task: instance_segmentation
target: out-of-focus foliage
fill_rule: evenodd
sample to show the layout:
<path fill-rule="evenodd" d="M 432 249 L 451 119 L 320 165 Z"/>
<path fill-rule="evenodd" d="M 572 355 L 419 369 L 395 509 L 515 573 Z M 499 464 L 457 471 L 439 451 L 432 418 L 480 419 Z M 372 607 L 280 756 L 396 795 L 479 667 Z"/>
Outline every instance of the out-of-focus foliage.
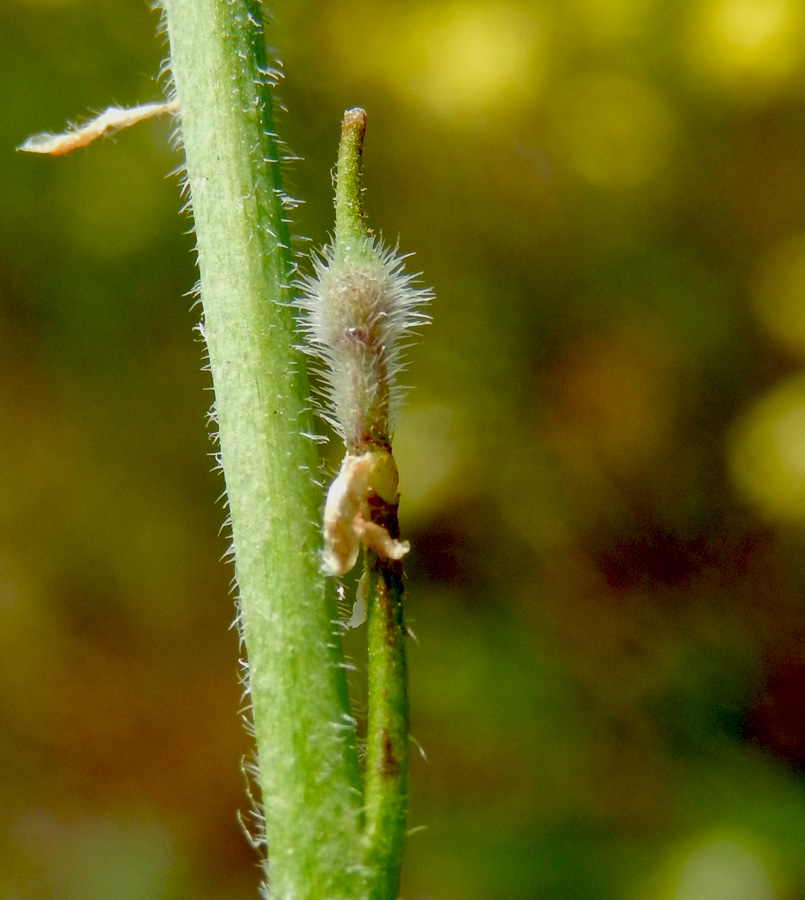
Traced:
<path fill-rule="evenodd" d="M 368 109 L 367 172 L 370 220 L 409 251 L 436 291 L 433 326 L 411 356 L 412 394 L 397 431 L 404 531 L 413 541 L 409 583 L 413 733 L 429 757 L 413 766 L 410 838 L 402 896 L 443 900 L 801 900 L 805 895 L 805 246 L 805 12 L 796 0 L 550 0 L 518 3 L 310 2 L 277 5 L 271 37 L 286 65 L 280 133 L 303 160 L 288 168 L 289 189 L 306 203 L 295 214 L 296 231 L 322 243 L 331 224 L 331 171 L 342 110 L 357 103 Z M 141 0 L 7 0 L 0 8 L 1 176 L 0 191 L 0 898 L 243 898 L 256 896 L 255 856 L 238 832 L 234 810 L 247 807 L 237 763 L 249 745 L 238 720 L 237 650 L 220 523 L 224 516 L 203 417 L 210 400 L 187 292 L 195 282 L 187 217 L 182 219 L 167 122 L 155 122 L 64 159 L 25 158 L 12 152 L 25 137 L 97 108 L 159 99 L 156 17 Z"/>

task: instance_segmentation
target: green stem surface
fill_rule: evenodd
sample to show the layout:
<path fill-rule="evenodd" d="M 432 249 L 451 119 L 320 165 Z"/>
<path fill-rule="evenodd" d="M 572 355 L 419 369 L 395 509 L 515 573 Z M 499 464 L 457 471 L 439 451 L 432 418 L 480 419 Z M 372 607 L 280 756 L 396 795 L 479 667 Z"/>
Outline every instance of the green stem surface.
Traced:
<path fill-rule="evenodd" d="M 366 805 L 365 862 L 370 873 L 369 897 L 373 900 L 393 900 L 397 895 L 402 852 L 406 832 L 409 741 L 402 562 L 384 558 L 366 548 L 364 575 L 367 587 L 367 728 L 364 788 Z M 363 177 L 362 154 L 367 117 L 362 109 L 354 108 L 344 114 L 337 166 L 334 266 L 358 268 L 370 260 L 375 272 L 383 266 L 367 229 L 363 204 Z M 357 438 L 346 429 L 345 441 L 349 453 L 375 452 L 380 456 L 391 452 L 391 436 L 388 425 L 388 393 L 390 374 L 385 364 L 385 348 L 367 342 L 365 368 L 375 365 L 374 384 L 385 386 L 385 394 L 377 390 L 371 403 L 358 404 L 364 419 Z M 368 499 L 371 521 L 399 540 L 396 467 L 393 463 L 393 487 L 380 490 L 377 484 Z"/>
<path fill-rule="evenodd" d="M 406 832 L 409 741 L 406 657 L 404 645 L 405 634 L 403 607 L 403 563 L 380 558 L 370 551 L 366 551 L 365 573 L 368 583 L 367 615 L 368 669 L 368 709 L 365 781 L 366 811 L 366 865 L 373 873 L 369 894 L 371 900 L 386 900 L 397 897 L 401 861 Z M 372 520 L 385 526 L 393 538 L 399 538 L 396 506 L 380 505 L 373 513 Z"/>
<path fill-rule="evenodd" d="M 249 662 L 249 680 L 269 852 L 268 879 L 272 897 L 299 900 L 344 900 L 366 896 L 367 877 L 363 862 L 363 801 L 334 602 L 318 570 L 320 494 L 316 486 L 318 467 L 314 444 L 302 434 L 311 431 L 306 372 L 298 351 L 290 302 L 291 255 L 281 195 L 277 145 L 273 135 L 269 72 L 259 0 L 163 0 L 197 238 L 204 320 L 234 544 L 242 629 Z"/>
<path fill-rule="evenodd" d="M 359 262 L 372 256 L 374 252 L 368 232 L 363 204 L 363 144 L 366 127 L 366 112 L 357 107 L 346 111 L 342 121 L 342 129 L 337 162 L 336 181 L 334 253 L 336 264 Z"/>

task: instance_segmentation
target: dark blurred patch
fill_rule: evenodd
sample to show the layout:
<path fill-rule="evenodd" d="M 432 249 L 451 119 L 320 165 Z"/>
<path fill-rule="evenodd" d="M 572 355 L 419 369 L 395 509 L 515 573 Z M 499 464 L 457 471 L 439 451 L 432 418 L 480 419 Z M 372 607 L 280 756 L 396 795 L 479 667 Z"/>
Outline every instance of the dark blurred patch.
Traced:
<path fill-rule="evenodd" d="M 485 562 L 481 557 L 482 549 L 475 544 L 472 535 L 472 522 L 482 518 L 476 505 L 470 500 L 463 504 L 443 513 L 431 520 L 417 533 L 415 541 L 416 552 L 412 554 L 410 564 L 406 569 L 411 580 L 440 585 L 449 585 L 460 588 L 472 585 L 474 594 L 486 572 Z"/>
<path fill-rule="evenodd" d="M 669 531 L 647 513 L 636 515 L 633 530 L 627 535 L 613 535 L 611 543 L 597 546 L 592 552 L 609 586 L 620 591 L 651 588 L 656 585 L 678 588 L 680 592 L 677 596 L 682 603 L 685 598 L 684 592 L 697 579 L 719 573 L 729 578 L 741 577 L 746 572 L 753 554 L 759 548 L 765 547 L 763 536 L 757 533 L 737 533 L 716 527 L 692 534 Z"/>
<path fill-rule="evenodd" d="M 655 584 L 685 588 L 691 580 L 702 572 L 704 566 L 714 564 L 715 553 L 707 535 L 700 535 L 691 540 L 683 540 L 650 524 L 628 539 L 617 541 L 612 547 L 599 549 L 597 560 L 609 586 L 617 590 L 626 590 L 649 587 Z"/>
<path fill-rule="evenodd" d="M 756 746 L 791 764 L 796 771 L 805 772 L 805 658 L 799 650 L 769 659 L 766 663 L 762 688 L 745 718 L 743 732 L 745 739 Z"/>

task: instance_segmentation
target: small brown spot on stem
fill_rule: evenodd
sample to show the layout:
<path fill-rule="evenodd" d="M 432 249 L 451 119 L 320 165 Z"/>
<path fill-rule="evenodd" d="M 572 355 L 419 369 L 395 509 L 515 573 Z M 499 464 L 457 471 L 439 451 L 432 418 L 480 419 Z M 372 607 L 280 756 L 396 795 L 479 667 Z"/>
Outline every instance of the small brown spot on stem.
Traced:
<path fill-rule="evenodd" d="M 388 732 L 384 731 L 382 735 L 383 761 L 380 774 L 384 777 L 389 778 L 396 778 L 399 773 L 399 761 L 395 755 L 392 740 Z"/>

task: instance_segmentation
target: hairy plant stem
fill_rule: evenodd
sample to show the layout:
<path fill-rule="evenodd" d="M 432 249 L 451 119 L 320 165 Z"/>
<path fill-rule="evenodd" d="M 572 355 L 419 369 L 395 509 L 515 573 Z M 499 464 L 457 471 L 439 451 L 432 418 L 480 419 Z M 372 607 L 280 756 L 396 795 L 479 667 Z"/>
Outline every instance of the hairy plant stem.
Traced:
<path fill-rule="evenodd" d="M 406 658 L 404 644 L 405 632 L 403 612 L 403 563 L 381 558 L 367 549 L 365 563 L 365 576 L 367 580 L 368 704 L 365 775 L 366 819 L 366 865 L 373 874 L 369 894 L 373 900 L 397 897 L 401 859 L 406 832 L 409 740 Z M 399 537 L 396 506 L 380 504 L 372 511 L 372 520 L 385 528 L 394 539 Z"/>
<path fill-rule="evenodd" d="M 366 807 L 365 862 L 372 875 L 368 894 L 374 900 L 397 897 L 401 859 L 406 830 L 409 739 L 407 683 L 403 605 L 403 562 L 380 556 L 365 546 L 364 551 L 364 576 L 367 592 L 367 729 L 364 786 Z M 363 176 L 362 155 L 367 115 L 357 107 L 345 112 L 338 155 L 336 189 L 336 225 L 333 252 L 335 266 L 359 265 L 379 254 L 369 236 L 363 204 Z M 396 467 L 392 460 L 394 502 L 378 490 L 368 497 L 371 521 L 396 541 L 400 537 L 396 488 Z M 346 450 L 351 453 L 373 452 L 382 458 L 392 449 L 387 410 L 380 431 L 367 427 L 361 430 L 361 442 L 345 431 Z M 373 349 L 377 382 L 386 388 L 386 408 L 391 374 L 385 364 L 385 352 Z"/>
<path fill-rule="evenodd" d="M 372 255 L 371 243 L 367 241 L 368 232 L 363 204 L 363 145 L 366 127 L 366 112 L 360 108 L 354 108 L 346 111 L 343 117 L 336 172 L 336 183 L 334 253 L 336 264 L 361 261 Z"/>
<path fill-rule="evenodd" d="M 306 371 L 297 351 L 289 289 L 292 268 L 272 119 L 269 66 L 266 57 L 260 0 L 162 0 L 170 45 L 170 65 L 178 101 L 197 241 L 204 320 L 233 538 L 242 632 L 249 661 L 249 682 L 269 854 L 268 873 L 271 897 L 299 900 L 344 900 L 367 896 L 367 874 L 364 867 L 363 806 L 358 763 L 332 592 L 327 592 L 318 569 L 318 525 L 317 457 L 312 442 L 302 434 L 311 431 Z"/>

